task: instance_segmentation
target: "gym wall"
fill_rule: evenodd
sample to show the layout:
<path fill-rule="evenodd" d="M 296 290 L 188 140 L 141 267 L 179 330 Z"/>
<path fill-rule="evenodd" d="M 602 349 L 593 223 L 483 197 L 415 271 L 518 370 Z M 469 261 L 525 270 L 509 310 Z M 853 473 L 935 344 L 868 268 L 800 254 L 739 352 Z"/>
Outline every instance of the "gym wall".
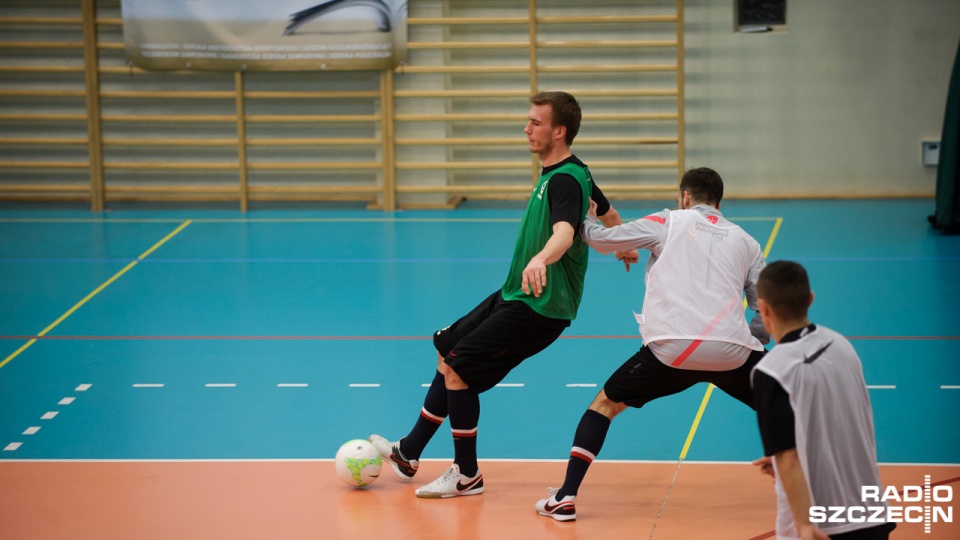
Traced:
<path fill-rule="evenodd" d="M 960 33 L 960 2 L 949 0 L 862 0 L 789 2 L 785 30 L 747 35 L 735 31 L 733 1 L 411 0 L 408 4 L 410 61 L 391 72 L 314 72 L 224 73 L 147 72 L 128 66 L 123 56 L 120 0 L 1 0 L 0 5 L 0 199 L 87 200 L 95 212 L 118 200 L 235 201 L 243 210 L 258 201 L 357 200 L 382 209 L 455 206 L 461 198 L 524 199 L 539 167 L 527 151 L 523 135 L 528 95 L 541 88 L 574 91 L 584 108 L 584 123 L 574 147 L 615 198 L 668 198 L 685 167 L 713 166 L 728 180 L 730 197 L 933 196 L 935 168 L 920 164 L 920 140 L 938 140 L 953 56 Z"/>

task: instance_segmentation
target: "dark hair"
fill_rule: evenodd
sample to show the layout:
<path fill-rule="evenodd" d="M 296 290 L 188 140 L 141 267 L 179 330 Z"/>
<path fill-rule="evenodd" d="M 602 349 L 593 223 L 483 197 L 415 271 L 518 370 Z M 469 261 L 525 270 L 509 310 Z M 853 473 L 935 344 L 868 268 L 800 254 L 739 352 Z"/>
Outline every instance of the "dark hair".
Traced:
<path fill-rule="evenodd" d="M 808 275 L 803 266 L 793 261 L 776 261 L 766 266 L 760 274 L 757 285 L 757 295 L 766 302 L 780 319 L 792 321 L 806 319 L 811 294 Z"/>
<path fill-rule="evenodd" d="M 582 116 L 581 110 L 578 102 L 571 94 L 559 91 L 551 91 L 537 93 L 529 98 L 530 103 L 537 106 L 550 105 L 552 110 L 552 125 L 566 127 L 565 141 L 567 145 L 572 145 L 574 139 L 578 133 Z"/>
<path fill-rule="evenodd" d="M 689 170 L 685 173 L 680 182 L 679 192 L 688 191 L 694 203 L 710 204 L 718 207 L 723 196 L 723 182 L 719 174 L 711 168 L 704 167 Z"/>

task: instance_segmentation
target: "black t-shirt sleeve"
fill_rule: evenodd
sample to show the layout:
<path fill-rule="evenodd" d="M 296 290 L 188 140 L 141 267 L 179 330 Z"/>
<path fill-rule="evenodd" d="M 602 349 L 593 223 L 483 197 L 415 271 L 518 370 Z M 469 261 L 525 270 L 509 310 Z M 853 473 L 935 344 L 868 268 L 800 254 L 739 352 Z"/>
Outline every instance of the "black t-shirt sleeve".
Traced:
<path fill-rule="evenodd" d="M 581 211 L 582 207 L 582 197 L 579 185 L 573 177 L 567 174 L 559 173 L 550 178 L 548 190 L 548 197 L 551 214 L 551 225 L 564 221 L 569 223 L 577 231 L 582 221 Z"/>
<path fill-rule="evenodd" d="M 577 230 L 582 222 L 581 210 L 582 206 L 582 197 L 580 187 L 576 180 L 570 175 L 560 173 L 552 176 L 548 189 L 548 196 L 551 213 L 551 225 L 563 220 L 569 223 Z M 602 192 L 595 184 L 591 182 L 592 192 L 591 197 L 598 205 L 597 214 L 601 216 L 606 214 L 609 210 L 611 205 Z"/>
<path fill-rule="evenodd" d="M 757 412 L 758 423 L 765 456 L 772 456 L 780 452 L 796 448 L 795 433 L 795 420 L 794 413 L 789 400 L 789 396 L 777 380 L 762 371 L 756 370 L 753 375 L 754 408 Z"/>
<path fill-rule="evenodd" d="M 611 209 L 611 205 L 600 188 L 595 182 L 591 182 L 592 193 L 591 197 L 597 204 L 597 216 L 603 216 Z"/>

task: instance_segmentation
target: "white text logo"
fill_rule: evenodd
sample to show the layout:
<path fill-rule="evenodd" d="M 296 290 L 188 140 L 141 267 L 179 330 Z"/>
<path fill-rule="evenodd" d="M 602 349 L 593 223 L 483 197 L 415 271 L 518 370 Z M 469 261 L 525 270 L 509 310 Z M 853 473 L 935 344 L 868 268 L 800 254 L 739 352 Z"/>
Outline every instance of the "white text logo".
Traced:
<path fill-rule="evenodd" d="M 811 506 L 809 514 L 811 523 L 858 523 L 877 524 L 890 522 L 923 523 L 925 533 L 930 534 L 932 523 L 953 523 L 953 490 L 951 486 L 945 485 L 931 486 L 930 475 L 925 475 L 924 486 L 905 486 L 899 491 L 893 486 L 889 486 L 885 489 L 879 486 L 861 486 L 861 506 Z"/>

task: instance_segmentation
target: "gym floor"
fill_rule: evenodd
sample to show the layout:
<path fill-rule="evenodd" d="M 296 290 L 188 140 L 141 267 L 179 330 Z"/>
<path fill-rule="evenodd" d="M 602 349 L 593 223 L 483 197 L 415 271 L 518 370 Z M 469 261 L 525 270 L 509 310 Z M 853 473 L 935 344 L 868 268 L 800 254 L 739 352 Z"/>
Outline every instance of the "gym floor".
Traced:
<path fill-rule="evenodd" d="M 559 341 L 518 368 L 499 386 L 483 395 L 478 447 L 487 488 L 482 496 L 440 501 L 417 500 L 412 489 L 439 476 L 452 458 L 452 441 L 443 427 L 428 447 L 421 471 L 412 483 L 401 483 L 388 469 L 369 489 L 350 489 L 336 478 L 331 459 L 342 442 L 378 433 L 395 440 L 412 427 L 437 361 L 430 337 L 502 285 L 522 209 L 521 205 L 466 202 L 458 210 L 381 213 L 343 204 L 239 212 L 231 209 L 120 205 L 101 215 L 73 205 L 0 204 L 0 537 L 5 539 L 88 538 L 499 538 L 533 537 L 592 538 L 615 532 L 650 538 L 771 539 L 775 511 L 772 484 L 748 463 L 762 454 L 753 411 L 704 384 L 618 416 L 578 498 L 578 521 L 564 524 L 537 516 L 532 505 L 561 480 L 578 418 L 609 374 L 641 345 L 632 312 L 641 310 L 645 257 L 628 273 L 612 258 L 593 253 L 579 317 Z M 763 245 L 769 261 L 789 258 L 807 266 L 816 297 L 810 319 L 847 335 L 861 355 L 872 402 L 883 481 L 892 486 L 960 484 L 960 316 L 960 237 L 943 236 L 926 224 L 933 200 L 726 200 L 721 209 Z M 960 523 L 934 522 L 926 535 L 922 523 L 902 523 L 893 538 L 960 538 Z M 675 203 L 640 201 L 616 204 L 627 221 Z"/>

